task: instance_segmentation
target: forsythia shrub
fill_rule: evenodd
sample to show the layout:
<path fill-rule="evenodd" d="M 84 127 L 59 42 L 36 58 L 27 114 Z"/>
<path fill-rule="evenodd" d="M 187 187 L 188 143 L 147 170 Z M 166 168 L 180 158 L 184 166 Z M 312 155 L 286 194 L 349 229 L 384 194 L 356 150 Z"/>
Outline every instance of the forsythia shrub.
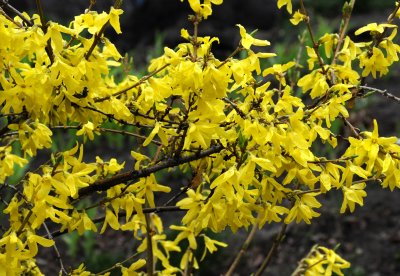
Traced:
<path fill-rule="evenodd" d="M 278 0 L 277 5 L 293 15 L 290 21 L 295 25 L 306 24 L 311 44 L 306 46 L 307 64 L 303 68 L 297 59 L 261 70 L 260 60 L 274 57 L 275 53 L 253 51 L 253 46 L 267 47 L 271 42 L 258 39 L 241 25 L 237 25 L 241 40 L 237 48 L 228 58 L 220 60 L 212 54 L 212 46 L 220 42 L 217 37 L 199 37 L 198 32 L 201 22 L 211 16 L 213 5 L 222 4 L 222 0 L 189 0 L 193 30 L 182 29 L 181 35 L 184 41 L 174 49 L 165 47 L 163 55 L 151 61 L 146 77 L 128 75 L 118 83 L 110 73 L 111 68 L 119 66 L 122 57 L 116 48 L 103 34 L 108 25 L 121 34 L 119 18 L 122 14 L 119 1 L 107 12 L 98 13 L 88 9 L 66 26 L 45 19 L 38 0 L 38 15 L 17 12 L 6 0 L 1 0 L 0 29 L 0 111 L 0 179 L 2 194 L 2 211 L 8 219 L 0 240 L 0 275 L 42 274 L 34 259 L 41 247 L 55 247 L 58 257 L 57 237 L 76 231 L 80 235 L 88 231 L 103 233 L 107 229 L 132 232 L 140 244 L 135 255 L 103 272 L 105 276 L 117 268 L 123 275 L 156 274 L 164 275 L 189 274 L 199 268 L 201 259 L 228 244 L 210 238 L 206 233 L 252 227 L 259 230 L 267 224 L 282 222 L 283 226 L 268 255 L 275 252 L 288 224 L 304 222 L 308 224 L 319 215 L 320 199 L 333 190 L 340 190 L 343 194 L 341 213 L 354 211 L 356 205 L 363 206 L 366 184 L 378 181 L 382 187 L 392 190 L 400 186 L 400 148 L 395 137 L 380 137 L 376 120 L 371 131 L 360 131 L 347 120 L 351 103 L 374 92 L 399 100 L 385 91 L 366 86 L 366 77 L 378 78 L 388 73 L 391 65 L 399 60 L 400 46 L 394 43 L 398 27 L 392 23 L 400 15 L 398 0 L 386 23 L 372 23 L 358 29 L 355 34 L 370 33 L 371 41 L 354 42 L 346 33 L 355 0 L 345 3 L 341 27 L 338 32 L 315 37 L 304 1 Z M 135 164 L 129 167 L 113 158 L 107 161 L 98 156 L 90 162 L 84 161 L 85 149 L 96 137 L 106 133 L 135 136 L 139 144 L 129 149 Z M 315 246 L 301 263 L 293 275 L 343 275 L 342 270 L 351 265 L 329 248 Z M 193 178 L 182 191 L 184 199 L 171 200 L 164 207 L 158 200 L 159 193 L 171 193 L 170 185 L 155 177 L 157 172 L 166 171 L 171 174 L 179 170 L 192 172 Z M 67 151 L 49 153 L 54 133 L 61 129 L 76 129 L 75 146 Z M 16 174 L 16 167 L 26 166 L 40 151 L 51 158 L 35 169 L 29 169 L 17 184 L 11 185 L 8 180 Z M 160 212 L 173 212 L 183 210 L 181 224 L 168 226 L 175 238 L 168 240 Z M 334 159 L 318 155 L 311 149 L 316 143 L 335 150 L 339 144 L 346 149 Z M 331 123 L 341 119 L 352 132 L 348 138 L 332 131 Z M 60 257 L 60 274 L 89 275 L 83 264 L 68 272 Z M 172 264 L 169 256 L 180 251 L 181 264 Z M 262 274 L 270 260 L 268 256 L 255 275 Z M 231 275 L 240 258 L 239 254 L 226 275 Z M 299 79 L 288 78 L 288 71 L 299 72 Z M 199 252 L 199 240 L 205 244 L 204 252 Z M 87 214 L 90 209 L 96 209 L 96 218 Z M 113 129 L 104 126 L 113 121 Z"/>

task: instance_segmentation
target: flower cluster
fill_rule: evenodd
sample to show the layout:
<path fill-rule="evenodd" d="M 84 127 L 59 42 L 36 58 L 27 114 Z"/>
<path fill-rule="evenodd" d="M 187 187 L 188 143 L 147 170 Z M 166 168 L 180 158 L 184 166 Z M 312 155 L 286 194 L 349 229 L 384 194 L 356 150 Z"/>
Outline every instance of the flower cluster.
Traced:
<path fill-rule="evenodd" d="M 109 25 L 120 34 L 119 16 L 123 13 L 116 5 L 107 12 L 98 13 L 89 10 L 65 26 L 52 22 L 45 24 L 39 15 L 20 14 L 14 18 L 0 14 L 0 70 L 0 99 L 2 128 L 0 132 L 0 184 L 12 191 L 12 198 L 3 212 L 9 217 L 9 228 L 0 239 L 0 267 L 7 267 L 6 275 L 40 273 L 34 259 L 40 247 L 55 246 L 55 240 L 47 228 L 46 223 L 59 235 L 76 231 L 81 235 L 87 231 L 103 233 L 108 229 L 131 232 L 139 242 L 137 253 L 152 252 L 153 256 L 145 261 L 140 256 L 128 266 L 118 265 L 123 275 L 135 275 L 148 263 L 148 270 L 157 267 L 151 262 L 160 262 L 157 268 L 162 275 L 174 275 L 190 268 L 198 268 L 200 261 L 208 254 L 228 245 L 208 236 L 208 230 L 220 232 L 227 228 L 234 230 L 280 222 L 284 224 L 304 222 L 308 224 L 319 215 L 320 199 L 332 190 L 340 190 L 344 195 L 340 212 L 354 211 L 356 205 L 363 205 L 367 182 L 376 181 L 392 190 L 400 187 L 400 148 L 395 137 L 380 137 L 376 120 L 373 130 L 360 132 L 348 122 L 349 104 L 363 93 L 363 78 L 383 76 L 398 59 L 399 46 L 395 41 L 397 27 L 390 22 L 379 24 L 373 23 L 359 29 L 355 34 L 371 33 L 371 41 L 355 42 L 345 34 L 326 34 L 306 47 L 307 63 L 298 79 L 289 79 L 289 72 L 301 68 L 297 60 L 262 68 L 263 60 L 276 56 L 269 51 L 255 52 L 254 46 L 269 47 L 270 41 L 257 38 L 242 25 L 237 24 L 240 42 L 233 54 L 222 60 L 214 56 L 212 46 L 220 42 L 218 37 L 198 36 L 197 26 L 212 13 L 212 6 L 221 4 L 222 0 L 187 0 L 194 13 L 191 17 L 195 31 L 181 30 L 183 42 L 173 49 L 165 47 L 162 55 L 152 60 L 146 76 L 125 75 L 121 81 L 116 81 L 110 69 L 120 66 L 122 57 L 116 48 L 104 35 L 104 29 Z M 129 145 L 134 164 L 130 167 L 114 158 L 106 162 L 100 155 L 91 163 L 84 158 L 86 144 L 96 143 L 96 137 L 108 133 L 135 137 L 137 145 Z M 29 159 L 54 146 L 54 133 L 73 128 L 73 148 L 52 153 L 49 161 L 34 170 L 29 170 L 15 187 L 8 183 L 17 168 L 29 163 Z M 341 270 L 350 265 L 328 248 L 318 247 L 306 262 L 306 275 L 342 275 Z M 171 184 L 157 175 L 162 170 L 191 172 L 193 176 L 184 190 L 162 206 L 158 198 L 159 193 L 172 193 Z M 341 141 L 331 126 L 334 120 L 343 120 L 352 129 L 352 137 L 346 137 L 345 150 L 333 160 L 320 155 L 313 148 L 321 143 L 334 150 Z M 168 229 L 175 237 L 168 237 L 160 214 L 162 210 L 183 210 L 182 222 Z M 294 24 L 310 23 L 303 4 L 290 21 Z M 277 5 L 292 14 L 294 9 L 291 0 L 278 0 Z M 170 257 L 173 252 L 182 252 L 179 264 L 172 263 Z M 82 264 L 71 275 L 87 275 Z M 88 213 L 93 208 L 100 217 L 96 219 Z M 204 251 L 198 256 L 199 242 L 204 243 Z M 116 128 L 106 128 L 110 120 Z M 304 97 L 309 97 L 310 105 L 306 105 Z M 38 235 L 45 228 L 47 235 Z M 399 15 L 397 6 L 393 16 Z"/>

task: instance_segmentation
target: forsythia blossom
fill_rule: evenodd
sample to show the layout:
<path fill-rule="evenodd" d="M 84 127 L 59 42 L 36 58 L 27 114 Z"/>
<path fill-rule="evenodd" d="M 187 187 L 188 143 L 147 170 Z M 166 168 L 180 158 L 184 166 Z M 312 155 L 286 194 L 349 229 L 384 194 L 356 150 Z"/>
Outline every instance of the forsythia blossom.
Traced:
<path fill-rule="evenodd" d="M 204 257 L 228 245 L 211 237 L 210 232 L 220 232 L 228 228 L 232 231 L 276 222 L 309 224 L 320 215 L 321 199 L 334 189 L 343 192 L 341 213 L 363 205 L 367 186 L 373 180 L 392 190 L 400 187 L 400 148 L 395 137 L 380 137 L 377 121 L 373 121 L 372 130 L 359 131 L 348 122 L 351 107 L 359 97 L 369 95 L 364 80 L 370 75 L 374 78 L 387 74 L 394 63 L 399 61 L 400 46 L 396 43 L 397 27 L 391 23 L 369 24 L 356 31 L 356 35 L 369 31 L 372 41 L 356 42 L 344 34 L 325 34 L 315 40 L 315 45 L 306 45 L 303 58 L 278 64 L 274 53 L 254 51 L 255 46 L 269 46 L 269 41 L 256 38 L 241 25 L 236 25 L 241 39 L 233 53 L 221 60 L 213 52 L 213 47 L 220 42 L 218 37 L 200 36 L 198 31 L 181 30 L 183 42 L 172 48 L 164 47 L 162 55 L 150 61 L 147 75 L 142 77 L 129 74 L 119 66 L 129 63 L 103 34 L 109 24 L 117 33 L 121 33 L 119 18 L 122 12 L 116 5 L 107 12 L 88 11 L 75 17 L 67 26 L 52 22 L 42 26 L 42 16 L 24 14 L 13 18 L 0 12 L 0 111 L 0 190 L 11 196 L 1 198 L 8 223 L 0 238 L 0 275 L 41 274 L 35 259 L 41 247 L 54 247 L 57 240 L 44 232 L 49 224 L 60 235 L 75 232 L 80 236 L 87 232 L 126 231 L 138 242 L 137 253 L 152 252 L 154 274 L 172 275 L 198 268 Z M 326 247 L 316 247 L 302 263 L 304 275 L 343 275 L 342 271 L 350 264 Z M 187 0 L 195 15 L 189 16 L 196 30 L 222 0 Z M 115 156 L 106 150 L 93 150 L 105 133 L 112 133 L 113 143 L 123 144 L 126 154 Z M 141 275 L 146 261 L 139 256 L 130 262 L 117 264 L 123 275 Z M 181 211 L 181 220 L 167 226 L 158 214 L 163 211 Z M 181 187 L 163 173 L 183 173 L 187 187 Z M 352 132 L 348 137 L 331 125 L 343 120 Z M 278 0 L 276 4 L 292 14 L 294 1 Z M 291 21 L 294 25 L 309 19 L 298 10 L 292 16 Z M 24 166 L 38 155 L 49 159 L 39 165 Z M 332 156 L 320 156 L 315 148 L 326 144 Z M 72 271 L 70 275 L 90 275 L 83 264 Z M 180 188 L 165 204 L 159 197 L 162 193 L 168 194 Z M 88 150 L 104 156 L 97 156 L 91 160 Z M 171 262 L 173 254 L 180 260 Z M 267 57 L 272 64 L 263 62 Z"/>

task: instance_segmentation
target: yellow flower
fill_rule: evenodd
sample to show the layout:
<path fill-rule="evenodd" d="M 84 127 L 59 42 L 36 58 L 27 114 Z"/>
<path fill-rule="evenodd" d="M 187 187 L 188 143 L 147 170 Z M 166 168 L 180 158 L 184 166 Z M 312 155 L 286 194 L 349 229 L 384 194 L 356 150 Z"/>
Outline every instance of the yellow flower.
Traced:
<path fill-rule="evenodd" d="M 350 267 L 350 263 L 345 260 L 338 255 L 335 251 L 321 246 L 315 245 L 306 258 L 301 261 L 300 266 L 296 271 L 300 271 L 300 268 L 304 272 L 300 275 L 311 276 L 316 276 L 323 275 L 328 276 L 335 275 L 344 276 L 342 269 L 346 269 Z"/>
<path fill-rule="evenodd" d="M 385 28 L 397 28 L 397 26 L 392 24 L 383 24 L 371 23 L 367 25 L 363 27 L 362 27 L 355 31 L 355 35 L 359 35 L 365 32 L 370 31 L 373 35 L 373 33 L 377 33 L 382 34 L 385 30 Z"/>
<path fill-rule="evenodd" d="M 87 122 L 89 123 L 84 124 L 81 129 L 77 131 L 76 135 L 81 136 L 79 135 L 84 135 L 88 137 L 91 142 L 94 138 L 94 136 L 93 132 L 95 129 L 95 127 L 93 123 L 91 122 Z"/>
<path fill-rule="evenodd" d="M 270 45 L 270 42 L 266 40 L 262 40 L 253 38 L 250 34 L 247 33 L 245 28 L 240 24 L 236 24 L 236 26 L 238 26 L 240 30 L 241 40 L 241 45 L 246 49 L 251 49 L 249 48 L 253 45 L 256 46 L 266 46 Z"/>
<path fill-rule="evenodd" d="M 129 268 L 122 267 L 121 270 L 123 276 L 134 276 L 139 275 L 136 271 L 142 267 L 146 264 L 146 260 L 144 259 L 140 259 L 131 264 Z"/>
<path fill-rule="evenodd" d="M 294 220 L 298 223 L 304 220 L 307 224 L 311 223 L 310 219 L 314 217 L 318 217 L 321 215 L 320 214 L 314 211 L 313 208 L 318 208 L 322 205 L 317 201 L 316 197 L 317 193 L 307 193 L 309 194 L 304 194 L 300 196 L 299 197 L 296 201 L 294 205 L 289 212 L 289 213 L 284 222 L 288 224 Z"/>
<path fill-rule="evenodd" d="M 278 0 L 277 4 L 279 9 L 286 5 L 287 10 L 291 15 L 292 13 L 292 1 L 290 0 Z"/>
<path fill-rule="evenodd" d="M 366 185 L 363 181 L 363 183 L 354 184 L 349 187 L 344 187 L 342 188 L 344 196 L 344 198 L 340 211 L 340 213 L 344 213 L 346 210 L 348 206 L 350 210 L 350 212 L 353 212 L 355 208 L 356 203 L 363 207 L 363 197 L 366 197 L 367 193 L 364 190 L 366 186 Z"/>
<path fill-rule="evenodd" d="M 359 57 L 360 63 L 360 67 L 363 68 L 362 76 L 365 77 L 369 75 L 370 74 L 372 74 L 373 78 L 376 78 L 377 71 L 380 75 L 381 76 L 385 75 L 389 72 L 388 68 L 390 65 L 389 61 L 386 59 L 383 53 L 379 48 L 373 46 L 372 53 L 373 54 L 369 54 L 369 52 L 363 52 Z"/>
<path fill-rule="evenodd" d="M 293 15 L 291 20 L 290 18 L 290 22 L 294 25 L 298 25 L 301 21 L 305 21 L 307 17 L 307 16 L 303 14 L 300 11 L 296 11 Z"/>

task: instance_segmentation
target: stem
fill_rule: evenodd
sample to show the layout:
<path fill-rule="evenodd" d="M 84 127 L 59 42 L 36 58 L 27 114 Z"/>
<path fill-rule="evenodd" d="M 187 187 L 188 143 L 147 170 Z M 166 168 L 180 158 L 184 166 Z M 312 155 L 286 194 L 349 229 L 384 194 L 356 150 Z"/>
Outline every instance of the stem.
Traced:
<path fill-rule="evenodd" d="M 95 99 L 95 102 L 102 102 L 111 98 L 112 97 L 116 97 L 127 92 L 132 89 L 142 84 L 149 79 L 164 69 L 170 65 L 168 64 L 163 65 L 163 66 L 149 74 L 141 78 L 139 81 L 132 85 L 128 87 L 109 96 L 104 97 Z"/>
<path fill-rule="evenodd" d="M 22 28 L 23 28 L 22 24 L 21 24 L 18 22 L 17 22 L 7 14 L 4 11 L 0 6 L 0 14 L 1 14 L 5 17 L 10 21 L 16 25 L 17 27 Z"/>
<path fill-rule="evenodd" d="M 342 120 L 344 121 L 347 126 L 349 126 L 349 127 L 355 136 L 356 137 L 359 139 L 361 139 L 362 138 L 359 133 L 359 130 L 354 127 L 344 116 L 341 116 Z"/>
<path fill-rule="evenodd" d="M 238 53 L 242 51 L 243 50 L 245 49 L 241 46 L 238 46 L 223 62 L 216 67 L 216 69 L 218 69 L 228 62 L 230 59 Z"/>
<path fill-rule="evenodd" d="M 149 208 L 145 208 L 141 211 L 145 214 L 148 213 L 156 213 L 167 212 L 186 211 L 177 206 L 158 206 L 160 207 Z M 51 234 L 53 238 L 66 234 L 68 234 L 67 229 L 66 229 L 62 231 L 61 230 L 57 230 L 51 233 Z M 103 216 L 92 220 L 94 221 L 92 222 L 96 224 L 102 222 L 105 220 L 105 216 Z M 117 217 L 122 217 L 126 215 L 126 213 L 124 212 L 119 212 Z M 132 215 L 137 214 L 137 212 L 133 211 Z M 47 234 L 45 237 L 47 236 L 48 238 Z"/>
<path fill-rule="evenodd" d="M 113 270 L 119 267 L 123 264 L 130 260 L 139 255 L 139 253 L 135 253 L 124 260 L 120 262 L 119 262 L 111 267 L 102 271 L 98 273 L 94 274 L 94 276 L 98 276 L 103 275 L 108 272 Z"/>
<path fill-rule="evenodd" d="M 184 271 L 183 276 L 188 276 L 192 275 L 192 271 L 194 258 L 192 249 L 189 246 L 187 250 L 188 252 L 188 254 L 186 266 Z"/>
<path fill-rule="evenodd" d="M 11 5 L 8 2 L 8 0 L 0 0 L 0 7 L 4 7 L 12 12 L 22 19 L 29 27 L 33 26 L 33 22 L 25 17 L 21 12 L 16 9 Z"/>
<path fill-rule="evenodd" d="M 145 213 L 146 228 L 147 234 L 146 232 L 147 240 L 147 259 L 146 263 L 147 269 L 147 275 L 152 276 L 154 275 L 154 262 L 153 243 L 152 238 L 153 234 L 153 230 L 151 224 L 151 218 L 149 213 Z"/>
<path fill-rule="evenodd" d="M 400 8 L 400 1 L 397 0 L 396 3 L 397 3 L 396 7 L 392 13 L 390 15 L 387 20 L 387 23 L 390 24 L 391 24 L 394 19 L 396 14 Z"/>
<path fill-rule="evenodd" d="M 27 215 L 24 219 L 17 231 L 16 234 L 18 237 L 21 234 L 33 213 L 32 209 L 30 209 Z"/>
<path fill-rule="evenodd" d="M 307 26 L 308 31 L 313 45 L 313 48 L 317 56 L 318 61 L 319 65 L 324 75 L 326 75 L 328 78 L 326 69 L 324 67 L 324 63 L 322 58 L 318 50 L 319 46 L 319 45 L 315 40 L 314 36 L 310 22 L 310 18 L 304 4 L 303 0 L 300 0 L 301 10 L 302 14 L 303 14 L 306 16 L 307 20 L 305 21 Z"/>
<path fill-rule="evenodd" d="M 105 128 L 97 128 L 93 131 L 108 132 L 123 135 L 132 136 L 141 139 L 145 140 L 148 137 L 134 133 L 128 131 L 115 129 Z M 49 128 L 51 129 L 77 129 L 81 127 L 82 126 L 78 125 L 76 126 L 55 126 Z M 155 140 L 152 140 L 152 144 L 153 143 L 160 146 L 162 143 Z M 11 132 L 6 135 L 16 135 L 19 133 L 17 132 Z"/>
<path fill-rule="evenodd" d="M 88 60 L 95 48 L 98 44 L 99 43 L 104 32 L 109 23 L 109 19 L 102 27 L 99 32 L 95 34 L 93 42 L 88 51 L 84 56 L 85 59 Z M 121 0 L 116 0 L 113 6 L 115 8 L 119 8 L 122 2 Z"/>
<path fill-rule="evenodd" d="M 345 4 L 346 6 L 343 11 L 343 15 L 340 28 L 339 34 L 339 38 L 337 46 L 336 46 L 334 54 L 331 65 L 337 64 L 336 63 L 337 59 L 341 46 L 343 43 L 346 33 L 351 16 L 354 7 L 355 1 L 356 0 L 350 0 L 349 4 L 347 6 L 347 1 Z"/>
<path fill-rule="evenodd" d="M 311 266 L 307 266 L 309 265 L 305 261 L 313 255 L 314 255 L 318 247 L 317 243 L 316 245 L 314 245 L 305 257 L 300 261 L 298 266 L 295 270 L 291 275 L 292 276 L 303 276 L 307 269 L 308 269 L 316 264 L 320 263 L 318 262 L 316 263 Z"/>
<path fill-rule="evenodd" d="M 144 168 L 140 170 L 134 170 L 123 173 L 117 174 L 110 178 L 99 180 L 89 186 L 83 188 L 79 190 L 79 196 L 80 198 L 93 193 L 101 191 L 105 191 L 112 187 L 125 182 L 130 181 L 144 177 L 150 176 L 151 174 L 167 168 L 170 168 L 196 160 L 206 157 L 215 153 L 219 153 L 223 149 L 223 145 L 215 145 L 206 150 L 200 151 L 191 155 L 180 157 L 167 159 L 155 165 Z"/>
<path fill-rule="evenodd" d="M 240 109 L 237 105 L 228 98 L 226 97 L 222 98 L 223 101 L 230 104 L 232 107 L 239 115 L 241 117 L 244 119 L 246 118 L 246 117 L 245 113 L 241 110 Z"/>
<path fill-rule="evenodd" d="M 255 274 L 253 275 L 257 276 L 261 276 L 264 271 L 268 266 L 273 256 L 276 252 L 284 236 L 288 225 L 284 223 L 283 223 L 280 231 L 277 235 L 273 242 L 273 244 L 268 253 L 262 264 Z"/>
<path fill-rule="evenodd" d="M 258 225 L 258 223 L 257 223 L 253 225 L 252 229 L 249 234 L 244 243 L 243 243 L 239 252 L 236 256 L 234 260 L 228 270 L 225 276 L 231 276 L 238 265 L 241 259 L 246 252 L 257 231 Z"/>
<path fill-rule="evenodd" d="M 41 0 L 36 0 L 36 4 L 40 19 L 42 25 L 41 28 L 46 35 L 48 27 L 48 26 L 45 18 L 42 5 Z M 49 38 L 46 45 L 45 50 L 50 60 L 50 64 L 53 64 L 54 62 L 54 55 L 53 50 L 51 46 L 51 39 Z"/>
<path fill-rule="evenodd" d="M 60 264 L 60 271 L 59 275 L 65 274 L 66 275 L 68 274 L 64 267 L 62 259 L 59 251 L 55 243 L 54 243 L 53 247 Z M 49 239 L 53 240 L 53 238 L 45 222 L 43 222 L 43 225 L 49 238 Z"/>
<path fill-rule="evenodd" d="M 400 98 L 395 96 L 392 94 L 387 92 L 387 90 L 383 90 L 366 86 L 359 86 L 358 88 L 364 89 L 375 93 L 378 93 L 388 98 L 397 102 L 398 103 L 400 103 Z"/>
<path fill-rule="evenodd" d="M 310 193 L 317 193 L 322 191 L 318 188 L 316 189 L 308 190 L 300 191 L 296 191 L 295 190 L 294 195 L 299 196 Z"/>
<path fill-rule="evenodd" d="M 354 181 L 353 180 L 352 185 L 366 182 L 372 181 L 376 181 L 380 180 L 374 177 L 370 177 L 372 178 L 357 180 L 358 181 Z"/>
<path fill-rule="evenodd" d="M 193 39 L 192 37 L 193 51 L 193 62 L 196 62 L 197 58 L 198 42 L 198 27 L 199 21 L 201 17 L 198 16 L 197 13 L 196 13 L 193 18 L 194 32 Z"/>
<path fill-rule="evenodd" d="M 329 163 L 344 163 L 349 160 L 351 160 L 357 157 L 358 156 L 352 156 L 348 157 L 335 159 L 326 159 L 314 161 L 308 161 L 306 162 L 316 164 Z"/>

